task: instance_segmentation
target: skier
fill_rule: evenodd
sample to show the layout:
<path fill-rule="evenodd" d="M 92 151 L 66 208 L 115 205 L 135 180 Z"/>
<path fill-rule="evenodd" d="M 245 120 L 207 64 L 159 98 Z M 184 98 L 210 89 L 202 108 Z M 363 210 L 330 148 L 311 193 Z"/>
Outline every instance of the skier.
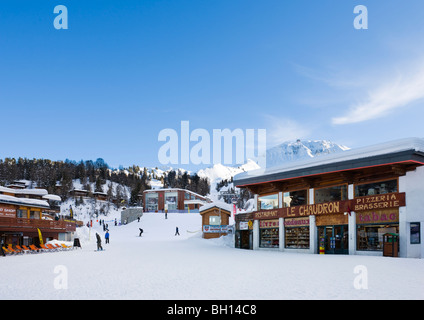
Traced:
<path fill-rule="evenodd" d="M 3 239 L 2 239 L 0 247 L 0 255 L 2 256 L 6 256 L 3 250 L 4 243 Z"/>
<path fill-rule="evenodd" d="M 139 236 L 141 237 L 143 232 L 143 229 L 139 228 L 140 232 Z"/>
<path fill-rule="evenodd" d="M 176 231 L 175 236 L 178 235 L 180 235 L 179 232 L 178 226 L 177 228 L 176 226 Z"/>
<path fill-rule="evenodd" d="M 138 216 L 137 220 L 138 218 L 138 222 L 140 222 L 140 216 Z"/>
<path fill-rule="evenodd" d="M 99 234 L 97 233 L 96 232 L 97 244 L 97 250 L 100 251 L 98 250 L 103 250 L 102 246 L 101 245 L 101 238 Z"/>
<path fill-rule="evenodd" d="M 108 244 L 109 242 L 109 232 L 107 231 L 105 235 L 105 243 Z"/>

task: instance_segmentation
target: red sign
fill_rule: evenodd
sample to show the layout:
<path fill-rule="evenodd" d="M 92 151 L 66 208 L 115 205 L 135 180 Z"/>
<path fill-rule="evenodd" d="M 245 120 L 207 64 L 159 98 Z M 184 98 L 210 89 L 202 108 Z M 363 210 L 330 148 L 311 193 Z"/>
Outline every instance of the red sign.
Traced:
<path fill-rule="evenodd" d="M 0 217 L 15 218 L 16 216 L 16 210 L 15 208 L 1 207 L 0 208 Z"/>

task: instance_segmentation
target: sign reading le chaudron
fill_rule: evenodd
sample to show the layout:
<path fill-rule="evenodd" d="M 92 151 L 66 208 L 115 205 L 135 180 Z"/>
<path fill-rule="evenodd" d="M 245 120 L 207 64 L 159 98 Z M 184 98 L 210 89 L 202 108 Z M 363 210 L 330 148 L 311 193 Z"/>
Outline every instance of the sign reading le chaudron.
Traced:
<path fill-rule="evenodd" d="M 313 215 L 317 215 L 336 214 L 353 211 L 362 211 L 378 209 L 394 208 L 402 206 L 405 206 L 405 193 L 392 193 L 388 194 L 362 197 L 351 200 L 330 202 L 311 205 L 306 205 L 268 210 L 258 211 L 254 213 L 254 219 L 260 220 L 261 219 L 273 219 L 282 218 L 299 217 Z"/>

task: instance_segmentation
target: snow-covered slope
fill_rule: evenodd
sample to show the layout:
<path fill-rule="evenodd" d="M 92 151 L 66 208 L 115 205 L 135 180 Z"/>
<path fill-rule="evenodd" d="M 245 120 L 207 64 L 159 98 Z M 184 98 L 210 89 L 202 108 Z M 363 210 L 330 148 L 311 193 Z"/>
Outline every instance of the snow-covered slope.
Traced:
<path fill-rule="evenodd" d="M 62 300 L 111 300 L 124 299 L 169 300 L 169 306 L 174 306 L 174 300 L 224 300 L 345 299 L 363 300 L 384 299 L 424 299 L 424 259 L 393 259 L 385 257 L 350 255 L 325 255 L 270 251 L 256 251 L 235 249 L 233 236 L 207 240 L 201 238 L 201 216 L 197 214 L 168 214 L 168 220 L 162 214 L 146 213 L 139 222 L 135 221 L 127 225 L 115 226 L 109 223 L 110 243 L 105 245 L 103 228 L 96 222 L 90 230 L 84 226 L 77 231 L 83 249 L 0 257 L 0 271 L 3 276 L 0 288 L 0 299 L 5 300 L 25 300 L 41 297 L 43 301 Z M 96 232 L 102 237 L 103 252 L 96 252 Z M 358 278 L 370 284 L 367 289 L 354 288 Z M 357 266 L 365 266 L 367 278 L 355 271 Z M 263 266 L 271 266 L 279 272 L 268 272 Z M 164 314 L 167 309 L 166 305 L 160 310 L 152 310 Z M 139 238 L 139 227 L 144 229 L 143 235 Z M 175 236 L 175 230 L 178 225 L 180 236 Z M 28 266 L 37 271 L 28 273 Z"/>

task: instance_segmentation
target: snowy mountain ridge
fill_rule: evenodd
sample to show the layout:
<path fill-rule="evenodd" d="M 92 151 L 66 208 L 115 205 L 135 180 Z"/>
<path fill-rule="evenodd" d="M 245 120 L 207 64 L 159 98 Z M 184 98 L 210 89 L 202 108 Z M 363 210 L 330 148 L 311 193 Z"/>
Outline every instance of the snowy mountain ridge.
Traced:
<path fill-rule="evenodd" d="M 345 151 L 351 149 L 345 146 L 326 140 L 301 140 L 299 139 L 295 141 L 288 141 L 267 150 L 266 157 L 267 168 L 302 159 L 313 158 L 321 155 Z"/>

